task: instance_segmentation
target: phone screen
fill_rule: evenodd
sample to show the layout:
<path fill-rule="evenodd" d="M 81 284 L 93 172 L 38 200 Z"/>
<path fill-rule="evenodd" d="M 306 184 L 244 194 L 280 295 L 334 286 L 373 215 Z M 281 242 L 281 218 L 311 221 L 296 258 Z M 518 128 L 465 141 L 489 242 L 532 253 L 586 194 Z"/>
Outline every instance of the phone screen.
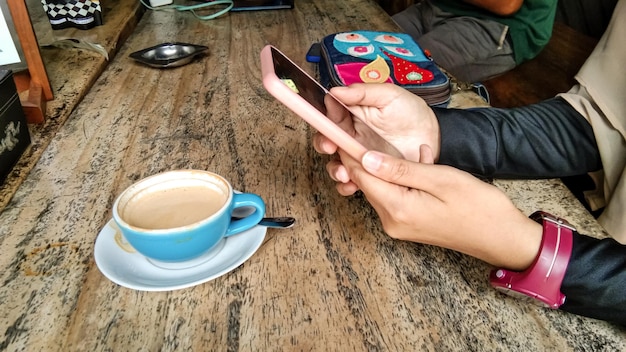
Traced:
<path fill-rule="evenodd" d="M 302 97 L 308 102 L 325 115 L 326 115 L 327 111 L 324 101 L 325 97 L 329 92 L 305 74 L 301 69 L 296 66 L 288 59 L 274 48 L 272 48 L 272 56 L 275 73 L 281 81 L 287 85 L 291 89 Z"/>

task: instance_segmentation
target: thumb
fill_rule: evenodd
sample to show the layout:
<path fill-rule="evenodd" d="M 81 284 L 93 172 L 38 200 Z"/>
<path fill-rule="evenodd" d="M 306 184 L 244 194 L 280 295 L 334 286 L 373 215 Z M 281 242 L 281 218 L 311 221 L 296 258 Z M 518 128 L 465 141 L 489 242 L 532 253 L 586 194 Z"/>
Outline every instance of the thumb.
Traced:
<path fill-rule="evenodd" d="M 368 151 L 363 157 L 361 162 L 364 169 L 373 175 L 381 179 L 395 184 L 425 191 L 429 193 L 436 190 L 440 183 L 437 170 L 435 165 L 418 163 L 398 158 L 382 153 L 374 151 Z"/>

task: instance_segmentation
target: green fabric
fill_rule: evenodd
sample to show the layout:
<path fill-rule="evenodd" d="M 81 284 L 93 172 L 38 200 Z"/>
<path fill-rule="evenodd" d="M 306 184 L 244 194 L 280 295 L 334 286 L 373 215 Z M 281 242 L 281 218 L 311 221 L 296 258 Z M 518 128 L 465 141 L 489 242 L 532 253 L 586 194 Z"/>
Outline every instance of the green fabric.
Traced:
<path fill-rule="evenodd" d="M 514 53 L 514 58 L 517 64 L 535 57 L 544 47 L 548 42 L 551 36 L 557 4 L 557 0 L 525 0 L 519 11 L 510 16 L 499 16 L 463 2 L 462 0 L 433 0 L 433 4 L 442 10 L 460 16 L 468 16 L 483 19 L 492 20 L 508 26 Z"/>

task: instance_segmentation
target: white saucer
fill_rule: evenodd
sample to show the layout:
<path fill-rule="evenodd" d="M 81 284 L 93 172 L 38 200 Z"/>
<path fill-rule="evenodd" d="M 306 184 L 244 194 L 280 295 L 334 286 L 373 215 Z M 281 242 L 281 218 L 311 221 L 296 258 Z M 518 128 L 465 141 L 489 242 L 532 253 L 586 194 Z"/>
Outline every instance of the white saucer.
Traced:
<path fill-rule="evenodd" d="M 202 262 L 189 265 L 182 265 L 176 268 L 165 268 L 154 265 L 147 258 L 133 250 L 128 244 L 118 243 L 121 237 L 113 220 L 110 220 L 99 233 L 95 243 L 94 255 L 96 264 L 104 276 L 121 286 L 137 290 L 148 291 L 165 291 L 185 288 L 197 285 L 212 280 L 229 272 L 241 265 L 255 253 L 263 242 L 266 234 L 267 228 L 263 226 L 257 226 L 241 233 L 224 239 L 223 247 L 214 255 Z"/>

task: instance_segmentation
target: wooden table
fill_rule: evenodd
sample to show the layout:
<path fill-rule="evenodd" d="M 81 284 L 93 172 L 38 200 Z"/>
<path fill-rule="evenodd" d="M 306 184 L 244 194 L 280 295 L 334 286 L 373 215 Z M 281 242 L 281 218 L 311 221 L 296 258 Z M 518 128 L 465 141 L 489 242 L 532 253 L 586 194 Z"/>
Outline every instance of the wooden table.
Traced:
<path fill-rule="evenodd" d="M 74 110 L 107 65 L 108 61 L 102 54 L 91 50 L 72 48 L 62 48 L 46 46 L 56 41 L 70 38 L 101 45 L 109 58 L 113 58 L 121 45 L 132 31 L 144 11 L 141 3 L 127 0 L 108 0 L 102 3 L 104 11 L 104 25 L 82 32 L 76 29 L 52 30 L 48 19 L 39 0 L 27 0 L 28 9 L 40 45 L 47 45 L 39 49 L 54 93 L 54 100 L 46 102 L 46 121 L 41 124 L 29 124 L 31 146 L 26 149 L 6 179 L 0 183 L 0 213 L 9 202 L 25 178 L 37 162 L 52 139 Z"/>
<path fill-rule="evenodd" d="M 309 45 L 328 33 L 356 29 L 395 30 L 393 22 L 373 1 L 297 0 L 295 10 L 236 13 L 208 22 L 200 22 L 189 14 L 147 11 L 133 34 L 47 148 L 0 217 L 0 267 L 3 271 L 0 292 L 0 350 L 98 351 L 103 350 L 289 351 L 544 350 L 626 350 L 624 330 L 606 323 L 533 306 L 499 294 L 488 285 L 489 265 L 458 253 L 429 246 L 392 240 L 384 234 L 375 214 L 363 197 L 339 197 L 324 169 L 327 158 L 316 154 L 311 145 L 311 129 L 263 90 L 260 77 L 259 50 L 270 42 L 309 69 L 303 57 Z M 228 274 L 192 288 L 163 292 L 143 292 L 120 287 L 103 276 L 94 262 L 94 241 L 110 218 L 113 199 L 134 181 L 160 171 L 183 168 L 209 169 L 226 176 L 238 190 L 258 193 L 267 201 L 267 214 L 296 216 L 298 225 L 288 230 L 269 230 L 261 247 L 247 262 Z M 576 225 L 601 236 L 600 228 L 557 180 L 497 182 L 525 212 L 540 208 L 568 217 Z M 128 59 L 128 53 L 165 41 L 178 41 L 209 45 L 209 55 L 186 66 L 166 71 L 143 66 Z"/>

